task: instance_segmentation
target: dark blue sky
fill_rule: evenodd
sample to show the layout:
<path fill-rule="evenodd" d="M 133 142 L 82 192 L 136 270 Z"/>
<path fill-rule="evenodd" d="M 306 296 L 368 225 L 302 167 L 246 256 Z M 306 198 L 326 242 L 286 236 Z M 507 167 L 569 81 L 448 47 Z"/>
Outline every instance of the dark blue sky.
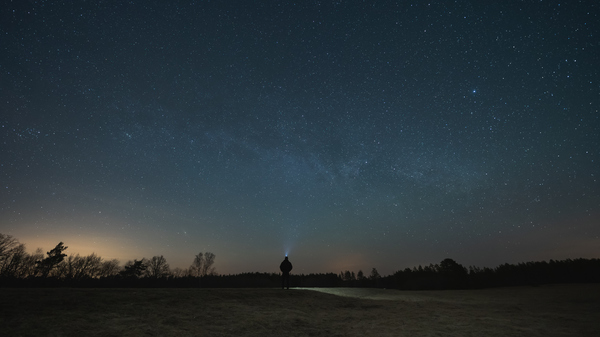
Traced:
<path fill-rule="evenodd" d="M 493 267 L 501 263 L 600 256 L 600 148 L 599 5 L 594 1 L 409 2 L 373 1 L 168 1 L 91 2 L 11 1 L 0 10 L 0 232 L 15 236 L 31 250 L 41 247 L 47 250 L 63 240 L 71 252 L 127 260 L 164 255 L 172 267 L 187 267 L 199 251 L 215 252 L 217 272 L 275 271 L 286 251 L 299 273 L 369 270 L 374 267 L 384 274 L 450 257 L 462 264 Z"/>

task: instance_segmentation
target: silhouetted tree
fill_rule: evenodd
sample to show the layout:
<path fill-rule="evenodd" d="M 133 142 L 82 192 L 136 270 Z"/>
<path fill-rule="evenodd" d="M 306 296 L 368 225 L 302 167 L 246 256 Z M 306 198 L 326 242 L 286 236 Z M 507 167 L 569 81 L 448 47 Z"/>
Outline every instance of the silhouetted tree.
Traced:
<path fill-rule="evenodd" d="M 73 278 L 76 260 L 80 260 L 79 254 L 75 256 L 71 254 L 59 264 L 56 266 L 56 270 L 55 275 L 56 276 L 60 278 L 66 278 L 70 279 Z"/>
<path fill-rule="evenodd" d="M 381 278 L 381 277 L 376 268 L 373 268 L 370 275 L 370 279 L 372 280 L 376 280 L 380 278 Z"/>
<path fill-rule="evenodd" d="M 202 268 L 204 261 L 203 253 L 201 251 L 199 254 L 195 255 L 195 257 L 191 266 L 190 265 L 190 270 L 193 276 L 198 277 L 202 276 L 201 275 Z"/>
<path fill-rule="evenodd" d="M 83 257 L 78 254 L 76 255 L 71 255 L 58 266 L 58 276 L 73 280 L 79 280 L 83 278 L 96 278 L 100 276 L 100 274 L 102 259 L 94 253 Z"/>
<path fill-rule="evenodd" d="M 146 272 L 146 276 L 153 278 L 160 278 L 168 276 L 170 271 L 169 265 L 163 255 L 159 256 L 153 256 L 146 264 L 147 267 Z"/>
<path fill-rule="evenodd" d="M 102 277 L 111 277 L 117 275 L 119 272 L 119 260 L 115 259 L 111 260 L 102 262 L 100 267 L 99 276 Z"/>
<path fill-rule="evenodd" d="M 211 275 L 215 273 L 215 267 L 213 267 L 213 266 L 215 262 L 216 255 L 210 252 L 206 252 L 204 255 L 204 262 L 202 274 L 205 275 Z"/>
<path fill-rule="evenodd" d="M 367 287 L 369 282 L 369 279 L 365 276 L 363 271 L 361 270 L 359 270 L 356 276 L 357 284 L 358 287 Z"/>
<path fill-rule="evenodd" d="M 356 274 L 353 272 L 346 270 L 347 271 L 340 272 L 339 277 L 342 281 L 344 286 L 351 287 L 355 286 L 356 280 L 357 282 Z"/>
<path fill-rule="evenodd" d="M 147 267 L 144 262 L 145 258 L 141 260 L 128 261 L 125 265 L 124 268 L 120 273 L 123 277 L 128 278 L 138 278 L 142 276 Z"/>
<path fill-rule="evenodd" d="M 0 233 L 0 264 L 10 255 L 10 251 L 20 244 L 19 243 L 15 238 L 10 235 L 8 235 Z"/>
<path fill-rule="evenodd" d="M 16 273 L 15 277 L 19 278 L 23 278 L 32 277 L 36 276 L 39 271 L 37 267 L 39 262 L 44 258 L 43 250 L 41 248 L 37 248 L 33 254 L 27 254 L 24 259 L 22 263 Z"/>
<path fill-rule="evenodd" d="M 369 278 L 371 285 L 371 286 L 376 287 L 379 285 L 379 281 L 381 278 L 381 277 L 376 268 L 372 268 L 371 274 L 370 274 Z"/>
<path fill-rule="evenodd" d="M 20 269 L 22 269 L 28 255 L 26 252 L 25 245 L 20 243 L 10 235 L 5 235 L 0 233 L 0 277 L 8 277 L 12 278 L 17 277 Z"/>
<path fill-rule="evenodd" d="M 63 253 L 68 247 L 64 246 L 63 242 L 60 242 L 56 247 L 47 253 L 47 257 L 37 263 L 37 266 L 41 273 L 42 277 L 47 277 L 54 269 L 58 264 L 62 262 L 67 255 Z"/>
<path fill-rule="evenodd" d="M 197 277 L 200 277 L 213 274 L 215 273 L 215 268 L 213 267 L 215 260 L 215 254 L 208 252 L 204 253 L 200 252 L 200 253 L 196 255 L 192 264 L 190 267 L 190 275 Z"/>
<path fill-rule="evenodd" d="M 442 288 L 451 289 L 459 289 L 466 288 L 468 284 L 468 274 L 467 269 L 450 258 L 445 258 L 440 264 L 438 268 L 440 276 L 442 277 Z"/>

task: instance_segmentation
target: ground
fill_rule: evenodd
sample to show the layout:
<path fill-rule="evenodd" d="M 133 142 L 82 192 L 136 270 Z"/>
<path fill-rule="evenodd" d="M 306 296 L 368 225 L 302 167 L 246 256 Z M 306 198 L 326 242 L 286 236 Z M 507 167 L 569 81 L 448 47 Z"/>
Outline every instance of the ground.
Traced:
<path fill-rule="evenodd" d="M 288 336 L 596 336 L 600 328 L 600 284 L 582 284 L 453 291 L 403 291 L 380 289 L 340 288 L 250 289 L 77 289 L 70 288 L 30 289 L 0 288 L 0 335 L 13 336 Z"/>

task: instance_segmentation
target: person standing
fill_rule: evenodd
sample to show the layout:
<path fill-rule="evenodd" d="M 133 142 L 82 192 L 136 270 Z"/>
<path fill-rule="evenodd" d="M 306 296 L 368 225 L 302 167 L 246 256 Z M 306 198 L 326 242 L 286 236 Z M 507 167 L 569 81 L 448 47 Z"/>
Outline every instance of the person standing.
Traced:
<path fill-rule="evenodd" d="M 282 288 L 283 290 L 286 285 L 288 290 L 289 288 L 289 284 L 290 272 L 293 268 L 291 262 L 289 261 L 287 256 L 285 256 L 285 258 L 280 265 L 280 269 L 282 273 Z"/>

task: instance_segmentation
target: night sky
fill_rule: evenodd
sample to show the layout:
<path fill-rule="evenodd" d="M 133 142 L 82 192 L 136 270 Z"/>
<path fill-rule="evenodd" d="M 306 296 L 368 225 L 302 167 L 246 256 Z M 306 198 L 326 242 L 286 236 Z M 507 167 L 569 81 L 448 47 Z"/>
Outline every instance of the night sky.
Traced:
<path fill-rule="evenodd" d="M 297 274 L 378 268 L 381 275 L 450 258 L 466 266 L 494 267 L 500 264 L 555 259 L 600 257 L 600 28 L 600 7 L 596 1 L 405 1 L 89 1 L 17 1 L 4 1 L 0 13 L 0 233 L 13 235 L 32 252 L 39 246 L 47 251 L 63 240 L 70 254 L 97 254 L 106 259 L 133 260 L 163 254 L 172 267 L 188 267 L 198 252 L 213 251 L 217 273 L 275 272 L 287 252 Z"/>

